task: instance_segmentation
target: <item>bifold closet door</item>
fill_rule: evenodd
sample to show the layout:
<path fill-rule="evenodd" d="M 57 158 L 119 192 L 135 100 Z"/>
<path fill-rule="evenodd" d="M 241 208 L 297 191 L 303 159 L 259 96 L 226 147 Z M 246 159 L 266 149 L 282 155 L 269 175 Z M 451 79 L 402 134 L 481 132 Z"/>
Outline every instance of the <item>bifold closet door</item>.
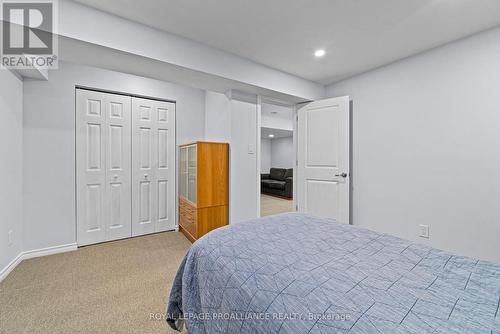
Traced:
<path fill-rule="evenodd" d="M 132 235 L 134 236 L 175 229 L 175 155 L 176 150 L 175 141 L 175 104 L 167 102 L 138 98 L 132 98 Z"/>
<path fill-rule="evenodd" d="M 76 89 L 76 100 L 77 134 L 76 139 L 77 159 L 77 241 L 79 246 L 124 238 L 131 237 L 131 98 L 127 96 L 111 94 L 81 89 Z"/>

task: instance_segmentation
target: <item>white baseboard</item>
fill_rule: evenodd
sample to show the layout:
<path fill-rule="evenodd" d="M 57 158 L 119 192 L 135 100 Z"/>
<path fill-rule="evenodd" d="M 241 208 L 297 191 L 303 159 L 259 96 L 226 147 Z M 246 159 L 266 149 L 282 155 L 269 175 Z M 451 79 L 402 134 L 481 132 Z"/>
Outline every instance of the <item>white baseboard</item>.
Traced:
<path fill-rule="evenodd" d="M 73 243 L 71 244 L 62 245 L 50 247 L 38 249 L 27 251 L 22 252 L 22 260 L 33 258 L 50 255 L 66 252 L 73 251 L 77 249 L 77 243 Z"/>
<path fill-rule="evenodd" d="M 8 275 L 22 260 L 22 252 L 16 256 L 10 263 L 0 271 L 0 282 L 4 280 Z"/>
<path fill-rule="evenodd" d="M 10 272 L 22 261 L 28 259 L 56 254 L 66 252 L 73 251 L 77 249 L 77 243 L 72 243 L 74 244 L 69 244 L 50 247 L 32 250 L 22 252 L 15 257 L 7 266 L 0 271 L 0 282 L 7 277 Z"/>

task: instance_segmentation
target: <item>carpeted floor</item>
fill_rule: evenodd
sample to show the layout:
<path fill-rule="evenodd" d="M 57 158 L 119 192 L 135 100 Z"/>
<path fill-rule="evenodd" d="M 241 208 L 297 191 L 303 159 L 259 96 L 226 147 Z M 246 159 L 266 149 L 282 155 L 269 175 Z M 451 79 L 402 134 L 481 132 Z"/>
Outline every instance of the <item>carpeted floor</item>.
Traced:
<path fill-rule="evenodd" d="M 22 261 L 0 285 L 0 333 L 167 333 L 171 332 L 163 319 L 155 320 L 164 314 L 172 282 L 180 262 L 190 246 L 190 242 L 179 232 L 166 232 L 158 234 L 112 242 L 80 248 L 76 251 Z"/>

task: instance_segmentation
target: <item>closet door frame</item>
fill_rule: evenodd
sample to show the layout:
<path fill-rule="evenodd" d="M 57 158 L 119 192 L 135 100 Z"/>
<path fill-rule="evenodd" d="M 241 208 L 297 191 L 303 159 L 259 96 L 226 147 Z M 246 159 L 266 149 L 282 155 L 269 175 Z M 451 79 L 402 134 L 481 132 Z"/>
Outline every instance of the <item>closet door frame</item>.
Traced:
<path fill-rule="evenodd" d="M 75 88 L 75 188 L 76 195 L 75 200 L 75 215 L 76 233 L 75 238 L 78 246 L 88 245 L 97 243 L 142 235 L 133 233 L 133 221 L 131 221 L 130 228 L 130 235 L 113 235 L 107 231 L 99 232 L 99 237 L 92 241 L 81 237 L 81 227 L 80 215 L 86 208 L 82 206 L 80 199 L 82 195 L 79 187 L 83 181 L 81 175 L 81 169 L 84 163 L 79 153 L 79 142 L 81 141 L 82 119 L 78 112 L 78 91 L 86 91 L 97 94 L 101 93 L 108 94 L 130 98 L 130 118 L 128 139 L 130 140 L 129 169 L 128 176 L 129 180 L 128 185 L 131 193 L 132 189 L 133 176 L 133 135 L 134 137 L 132 101 L 135 98 L 144 99 L 171 104 L 173 108 L 170 127 L 173 127 L 173 135 L 170 140 L 173 140 L 173 150 L 168 151 L 169 168 L 173 168 L 173 179 L 168 181 L 174 182 L 173 196 L 174 200 L 169 199 L 169 204 L 174 206 L 171 208 L 172 214 L 173 224 L 169 224 L 167 229 L 157 228 L 151 233 L 173 230 L 178 230 L 178 185 L 177 164 L 178 158 L 176 138 L 177 125 L 176 122 L 176 101 L 162 98 L 139 95 L 116 91 L 95 88 L 86 86 L 76 85 Z M 101 144 L 101 159 L 107 166 L 110 158 L 107 153 L 108 149 L 108 142 Z M 108 171 L 106 170 L 101 178 L 105 188 L 108 182 L 117 175 L 111 172 L 109 176 L 105 175 Z M 110 215 L 103 211 L 102 216 L 105 221 L 104 224 L 110 224 Z M 133 203 L 131 194 L 129 219 L 133 220 Z M 102 209 L 106 209 L 105 197 L 101 198 Z M 101 119 L 99 124 L 106 126 L 107 122 Z M 111 234 L 111 238 L 107 237 Z M 121 177 L 123 173 L 118 176 Z"/>

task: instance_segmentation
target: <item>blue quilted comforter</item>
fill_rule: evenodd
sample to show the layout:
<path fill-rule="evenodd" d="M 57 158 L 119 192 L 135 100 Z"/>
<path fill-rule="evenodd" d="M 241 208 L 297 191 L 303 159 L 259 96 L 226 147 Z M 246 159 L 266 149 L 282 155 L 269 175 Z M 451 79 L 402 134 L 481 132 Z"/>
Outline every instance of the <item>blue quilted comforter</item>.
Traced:
<path fill-rule="evenodd" d="M 343 225 L 331 221 L 300 214 L 283 214 L 237 224 L 215 230 L 194 243 L 181 265 L 174 282 L 167 311 L 167 321 L 174 328 L 185 322 L 189 334 L 204 333 L 500 333 L 500 265 L 456 255 L 355 226 Z"/>

